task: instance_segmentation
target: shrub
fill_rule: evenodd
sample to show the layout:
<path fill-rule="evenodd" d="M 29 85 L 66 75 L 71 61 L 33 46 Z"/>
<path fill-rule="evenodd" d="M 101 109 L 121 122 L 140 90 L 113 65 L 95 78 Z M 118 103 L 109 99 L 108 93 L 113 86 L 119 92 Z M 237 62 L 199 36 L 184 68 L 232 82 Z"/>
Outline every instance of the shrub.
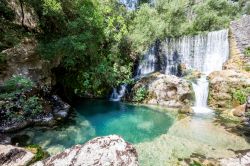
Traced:
<path fill-rule="evenodd" d="M 148 93 L 145 87 L 141 87 L 137 89 L 133 98 L 133 101 L 138 102 L 139 102 L 143 101 L 146 97 Z"/>
<path fill-rule="evenodd" d="M 250 47 L 246 48 L 244 52 L 245 56 L 250 57 Z"/>
<path fill-rule="evenodd" d="M 33 97 L 29 97 L 27 100 L 23 100 L 23 106 L 22 106 L 24 111 L 26 115 L 30 116 L 34 116 L 38 114 L 42 113 L 43 109 L 43 107 L 42 107 L 40 99 L 36 96 L 31 96 Z"/>
<path fill-rule="evenodd" d="M 250 92 L 250 88 L 245 88 L 247 89 L 243 89 L 235 90 L 233 92 L 233 100 L 239 103 L 240 104 L 244 104 L 246 102 L 247 96 L 248 96 Z"/>
<path fill-rule="evenodd" d="M 22 90 L 20 91 L 26 90 L 34 86 L 34 84 L 30 79 L 23 76 L 17 75 L 13 75 L 10 79 L 5 82 L 3 86 L 6 91 L 8 92 Z"/>
<path fill-rule="evenodd" d="M 39 145 L 33 144 L 34 145 L 29 145 L 26 147 L 25 148 L 35 154 L 34 160 L 33 158 L 32 161 L 30 161 L 28 165 L 29 165 L 37 161 L 44 159 L 50 155 L 42 149 Z"/>

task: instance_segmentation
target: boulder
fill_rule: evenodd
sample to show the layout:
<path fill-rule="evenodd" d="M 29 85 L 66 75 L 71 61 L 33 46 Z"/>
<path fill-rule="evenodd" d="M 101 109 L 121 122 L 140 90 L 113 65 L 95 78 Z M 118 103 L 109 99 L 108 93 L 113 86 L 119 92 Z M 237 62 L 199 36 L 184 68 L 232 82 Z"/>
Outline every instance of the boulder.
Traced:
<path fill-rule="evenodd" d="M 236 157 L 221 159 L 220 161 L 220 165 L 223 166 L 245 166 L 249 165 L 250 161 L 250 152 L 248 152 L 242 155 L 239 155 Z"/>
<path fill-rule="evenodd" d="M 0 165 L 3 166 L 16 166 L 27 165 L 35 156 L 34 154 L 27 150 L 22 148 L 17 147 L 10 145 L 0 145 Z"/>
<path fill-rule="evenodd" d="M 209 100 L 208 102 L 209 106 L 215 109 L 223 109 L 223 111 L 226 107 L 228 109 L 232 109 L 232 108 L 240 105 L 240 103 L 234 103 L 233 99 L 233 95 L 234 91 L 239 90 L 245 90 L 250 87 L 250 73 L 245 72 L 241 71 L 231 70 L 223 70 L 221 71 L 217 71 L 213 72 L 208 76 L 210 84 L 209 87 Z"/>
<path fill-rule="evenodd" d="M 237 107 L 232 110 L 233 115 L 239 117 L 243 117 L 245 115 L 245 111 L 246 105 L 244 104 L 245 105 L 241 105 Z"/>
<path fill-rule="evenodd" d="M 133 101 L 133 98 L 136 94 L 138 88 L 143 87 L 148 91 L 147 95 L 143 101 L 142 102 L 142 103 L 155 105 L 160 105 L 165 106 L 169 108 L 176 108 L 180 109 L 184 108 L 187 110 L 190 110 L 185 108 L 190 108 L 190 107 L 193 103 L 194 99 L 194 94 L 191 83 L 185 80 L 186 79 L 179 78 L 173 75 L 168 75 L 157 73 L 155 73 L 151 75 L 143 78 L 137 82 L 136 83 L 133 87 L 130 96 L 130 100 Z"/>
<path fill-rule="evenodd" d="M 2 51 L 1 55 L 2 54 L 5 56 L 6 62 L 4 65 L 5 67 L 0 68 L 0 84 L 7 80 L 14 75 L 21 75 L 30 78 L 32 81 L 40 83 L 41 85 L 45 85 L 50 86 L 53 84 L 52 74 L 51 69 L 54 67 L 48 61 L 41 59 L 39 55 L 36 52 L 37 45 L 37 41 L 33 38 L 24 38 L 21 43 L 14 47 L 6 50 Z"/>
<path fill-rule="evenodd" d="M 130 144 L 124 141 L 120 136 L 114 135 L 109 135 L 111 136 L 99 137 L 95 138 L 91 140 L 83 145 L 77 145 L 58 154 L 50 157 L 45 160 L 37 162 L 32 166 L 42 166 L 49 165 L 58 166 L 67 165 L 96 166 L 111 166 L 109 165 L 118 166 L 138 166 L 138 161 L 136 149 Z"/>
<path fill-rule="evenodd" d="M 15 15 L 15 19 L 14 21 L 16 24 L 24 26 L 31 30 L 35 29 L 38 30 L 39 21 L 38 16 L 34 9 L 30 6 L 28 6 L 28 4 L 23 2 L 21 5 L 21 2 L 23 1 L 15 0 L 8 0 L 8 4 L 13 11 L 14 11 Z"/>

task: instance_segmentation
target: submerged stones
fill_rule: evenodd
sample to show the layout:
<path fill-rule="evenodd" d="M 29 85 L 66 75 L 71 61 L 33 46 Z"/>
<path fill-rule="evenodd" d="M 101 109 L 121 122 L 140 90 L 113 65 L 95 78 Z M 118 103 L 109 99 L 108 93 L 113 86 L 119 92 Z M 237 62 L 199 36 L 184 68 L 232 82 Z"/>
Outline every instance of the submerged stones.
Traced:
<path fill-rule="evenodd" d="M 127 166 L 138 166 L 138 158 L 136 150 L 132 145 L 124 141 L 120 136 L 114 135 L 109 135 L 111 136 L 99 137 L 95 138 L 89 141 L 83 145 L 77 145 L 58 154 L 50 157 L 47 159 L 36 163 L 32 166 L 39 166 L 52 165 L 56 166 L 69 165 L 80 165 L 84 166 L 91 165 L 91 166 L 98 165 L 111 165 L 118 166 L 122 165 Z"/>

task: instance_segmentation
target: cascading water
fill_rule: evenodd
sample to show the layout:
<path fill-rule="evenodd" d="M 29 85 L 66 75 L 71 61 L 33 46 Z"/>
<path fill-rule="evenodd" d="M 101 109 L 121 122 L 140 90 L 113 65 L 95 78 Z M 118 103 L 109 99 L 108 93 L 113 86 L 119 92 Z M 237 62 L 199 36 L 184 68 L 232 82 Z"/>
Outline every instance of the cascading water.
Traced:
<path fill-rule="evenodd" d="M 156 71 L 156 67 L 157 59 L 155 53 L 155 46 L 153 46 L 145 53 L 140 62 L 136 72 L 136 77 L 135 75 L 134 79 L 139 79 L 139 78 L 151 73 L 155 71 Z M 127 89 L 127 84 L 123 84 L 118 88 L 121 90 L 117 90 L 117 88 L 113 88 L 112 95 L 111 93 L 110 100 L 113 101 L 120 101 L 125 94 L 125 93 Z"/>
<path fill-rule="evenodd" d="M 127 89 L 127 84 L 124 84 L 120 85 L 119 90 L 116 89 L 118 88 L 113 88 L 113 89 L 112 93 L 110 97 L 110 101 L 120 101 L 125 94 Z"/>
<path fill-rule="evenodd" d="M 145 53 L 141 60 L 137 69 L 137 71 L 136 75 L 138 76 L 142 76 L 152 73 L 156 71 L 156 66 L 157 60 L 155 50 L 155 46 L 151 47 L 147 52 L 148 53 Z"/>

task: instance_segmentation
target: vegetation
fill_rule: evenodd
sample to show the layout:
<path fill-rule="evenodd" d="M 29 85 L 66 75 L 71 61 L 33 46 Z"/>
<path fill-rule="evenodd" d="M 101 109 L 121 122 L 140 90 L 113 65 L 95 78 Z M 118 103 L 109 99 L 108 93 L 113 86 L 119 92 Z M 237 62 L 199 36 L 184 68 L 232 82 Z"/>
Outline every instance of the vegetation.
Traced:
<path fill-rule="evenodd" d="M 245 88 L 247 89 L 243 89 L 235 90 L 233 92 L 233 98 L 234 102 L 235 102 L 241 105 L 242 104 L 246 103 L 247 97 L 250 93 L 250 88 Z"/>
<path fill-rule="evenodd" d="M 35 162 L 38 161 L 42 160 L 49 156 L 49 154 L 42 149 L 39 145 L 33 144 L 34 145 L 30 145 L 26 147 L 25 148 L 30 151 L 34 154 L 35 154 L 34 160 L 33 158 L 32 161 L 30 161 L 28 165 L 30 165 Z"/>
<path fill-rule="evenodd" d="M 163 39 L 167 37 L 177 37 L 183 35 L 191 35 L 224 28 L 228 26 L 231 20 L 248 11 L 248 4 L 246 0 L 240 0 L 234 3 L 226 0 L 206 0 L 202 3 L 195 4 L 193 0 L 157 0 L 155 5 L 149 4 L 147 0 L 141 0 L 138 10 L 134 11 L 129 11 L 116 0 L 78 0 L 74 1 L 68 0 L 24 0 L 20 1 L 25 5 L 34 9 L 39 19 L 39 24 L 38 31 L 33 31 L 14 23 L 15 15 L 14 11 L 8 5 L 7 0 L 0 1 L 0 20 L 1 24 L 0 29 L 0 51 L 12 47 L 17 43 L 25 36 L 36 36 L 39 42 L 38 53 L 44 58 L 51 61 L 56 59 L 60 60 L 60 66 L 54 71 L 57 76 L 57 82 L 62 85 L 67 90 L 81 96 L 101 97 L 106 95 L 111 88 L 123 83 L 130 82 L 132 75 L 133 62 L 136 57 L 145 51 L 152 44 L 159 39 Z M 0 55 L 0 63 L 4 60 Z"/>
<path fill-rule="evenodd" d="M 250 57 L 250 47 L 249 47 L 247 49 L 246 47 L 244 54 L 246 55 L 244 56 Z"/>
<path fill-rule="evenodd" d="M 30 90 L 34 85 L 34 83 L 29 79 L 22 76 L 13 76 L 11 79 L 7 80 L 1 88 L 0 100 L 2 101 L 0 105 L 0 108 L 7 111 L 2 115 L 1 114 L 0 117 L 2 116 L 2 119 L 10 119 L 15 118 L 18 120 L 20 120 L 26 117 L 34 117 L 39 114 L 43 112 L 42 102 L 40 98 L 36 96 L 32 96 L 26 95 L 26 91 Z"/>
<path fill-rule="evenodd" d="M 133 97 L 133 101 L 136 102 L 140 102 L 144 100 L 147 96 L 148 93 L 146 88 L 145 87 L 141 87 L 137 89 Z"/>

